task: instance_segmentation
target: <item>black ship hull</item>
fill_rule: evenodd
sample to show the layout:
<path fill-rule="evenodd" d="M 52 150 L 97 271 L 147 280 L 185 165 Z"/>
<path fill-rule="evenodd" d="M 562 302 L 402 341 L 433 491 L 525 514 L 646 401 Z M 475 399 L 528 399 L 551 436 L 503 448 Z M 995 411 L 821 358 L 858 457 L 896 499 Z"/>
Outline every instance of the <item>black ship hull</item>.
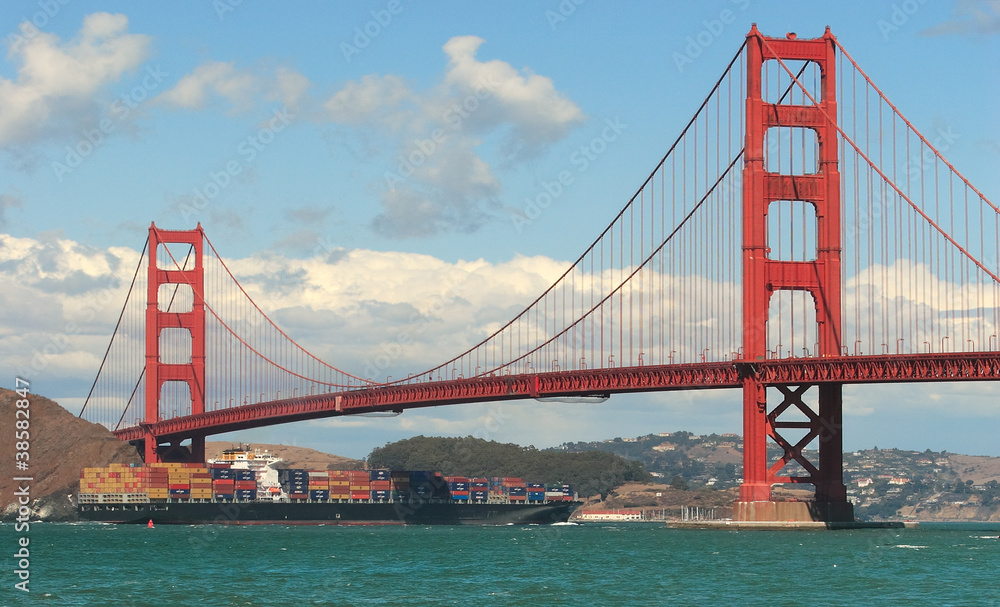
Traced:
<path fill-rule="evenodd" d="M 550 502 L 534 504 L 514 503 L 465 503 L 450 501 L 399 502 L 275 502 L 173 501 L 175 502 L 81 504 L 78 510 L 81 519 L 100 522 L 130 524 L 146 524 L 151 520 L 154 524 L 217 524 L 240 525 L 265 524 L 326 524 L 465 525 L 550 524 L 566 521 L 581 502 Z"/>

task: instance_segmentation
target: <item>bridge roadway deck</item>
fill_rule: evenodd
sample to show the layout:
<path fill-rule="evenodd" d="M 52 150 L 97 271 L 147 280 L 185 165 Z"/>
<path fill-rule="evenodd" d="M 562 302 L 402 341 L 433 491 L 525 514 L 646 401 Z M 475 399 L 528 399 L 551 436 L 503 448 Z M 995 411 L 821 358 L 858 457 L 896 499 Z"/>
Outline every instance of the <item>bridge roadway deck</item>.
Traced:
<path fill-rule="evenodd" d="M 360 413 L 398 411 L 410 408 L 481 402 L 554 397 L 572 397 L 658 391 L 739 388 L 748 377 L 767 385 L 898 383 L 1000 380 L 1000 352 L 921 354 L 786 359 L 627 367 L 510 375 L 479 376 L 471 378 L 424 382 L 413 380 L 378 385 L 339 392 L 250 404 L 121 429 L 114 434 L 124 441 L 140 440 L 151 434 L 162 440 L 180 439 L 290 422 Z"/>

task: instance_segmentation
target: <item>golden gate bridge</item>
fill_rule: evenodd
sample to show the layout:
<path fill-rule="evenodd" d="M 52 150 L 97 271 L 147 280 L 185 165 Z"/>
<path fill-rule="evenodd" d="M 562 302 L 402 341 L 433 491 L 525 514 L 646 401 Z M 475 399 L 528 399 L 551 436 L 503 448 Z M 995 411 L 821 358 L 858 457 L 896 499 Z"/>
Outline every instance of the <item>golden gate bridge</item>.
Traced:
<path fill-rule="evenodd" d="M 822 520 L 854 520 L 842 474 L 842 389 L 845 384 L 1000 380 L 1000 209 L 950 164 L 868 77 L 827 28 L 822 38 L 765 37 L 754 26 L 701 105 L 643 182 L 591 244 L 554 283 L 507 323 L 446 361 L 391 382 L 359 376 L 315 357 L 279 328 L 249 296 L 201 228 L 180 232 L 152 226 L 116 328 L 81 415 L 110 428 L 120 439 L 139 444 L 146 461 L 203 460 L 206 435 L 315 418 L 477 402 L 554 397 L 600 397 L 629 392 L 739 388 L 743 390 L 744 476 L 734 516 L 742 520 L 785 520 L 789 513 L 770 500 L 773 483 L 812 483 L 817 494 L 804 516 Z M 769 441 L 780 447 L 778 459 L 767 458 Z"/>

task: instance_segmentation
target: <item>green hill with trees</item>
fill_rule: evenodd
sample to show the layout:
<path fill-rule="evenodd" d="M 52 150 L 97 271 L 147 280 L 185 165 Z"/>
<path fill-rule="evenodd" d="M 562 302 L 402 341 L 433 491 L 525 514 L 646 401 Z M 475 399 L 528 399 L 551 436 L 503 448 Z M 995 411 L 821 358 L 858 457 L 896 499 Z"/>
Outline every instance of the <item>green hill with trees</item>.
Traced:
<path fill-rule="evenodd" d="M 385 468 L 401 470 L 429 470 L 440 471 L 446 475 L 477 477 L 491 477 L 495 476 L 520 477 L 529 482 L 556 483 L 571 483 L 581 497 L 599 495 L 605 497 L 615 488 L 627 482 L 647 482 L 652 479 L 640 463 L 605 451 L 590 451 L 574 453 L 549 451 L 469 437 L 453 438 L 417 436 L 375 448 L 367 458 L 369 468 Z"/>

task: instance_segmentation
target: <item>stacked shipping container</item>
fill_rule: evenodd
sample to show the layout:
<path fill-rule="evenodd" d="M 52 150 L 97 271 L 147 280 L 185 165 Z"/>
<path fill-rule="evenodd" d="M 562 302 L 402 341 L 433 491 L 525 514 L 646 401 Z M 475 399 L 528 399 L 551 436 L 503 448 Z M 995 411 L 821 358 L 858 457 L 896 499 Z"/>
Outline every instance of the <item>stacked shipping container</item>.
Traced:
<path fill-rule="evenodd" d="M 492 500 L 518 502 L 567 501 L 574 499 L 572 487 L 567 484 L 526 483 L 519 477 L 474 478 L 442 475 L 431 471 L 350 470 L 346 471 L 313 471 L 302 469 L 280 469 L 277 474 L 281 488 L 291 500 L 362 500 L 385 501 L 443 499 L 465 502 L 485 502 Z M 206 467 L 195 464 L 164 463 L 145 466 L 116 464 L 105 468 L 86 468 L 80 473 L 80 503 L 126 502 L 159 499 L 202 500 L 206 499 L 247 501 L 257 499 L 257 481 L 253 470 L 231 468 L 229 464 L 216 464 Z"/>
<path fill-rule="evenodd" d="M 85 468 L 81 471 L 79 496 L 82 503 L 117 501 L 128 503 L 156 499 L 212 499 L 212 477 L 207 468 L 197 464 L 163 463 L 146 466 L 130 464 L 114 464 L 101 468 Z"/>

